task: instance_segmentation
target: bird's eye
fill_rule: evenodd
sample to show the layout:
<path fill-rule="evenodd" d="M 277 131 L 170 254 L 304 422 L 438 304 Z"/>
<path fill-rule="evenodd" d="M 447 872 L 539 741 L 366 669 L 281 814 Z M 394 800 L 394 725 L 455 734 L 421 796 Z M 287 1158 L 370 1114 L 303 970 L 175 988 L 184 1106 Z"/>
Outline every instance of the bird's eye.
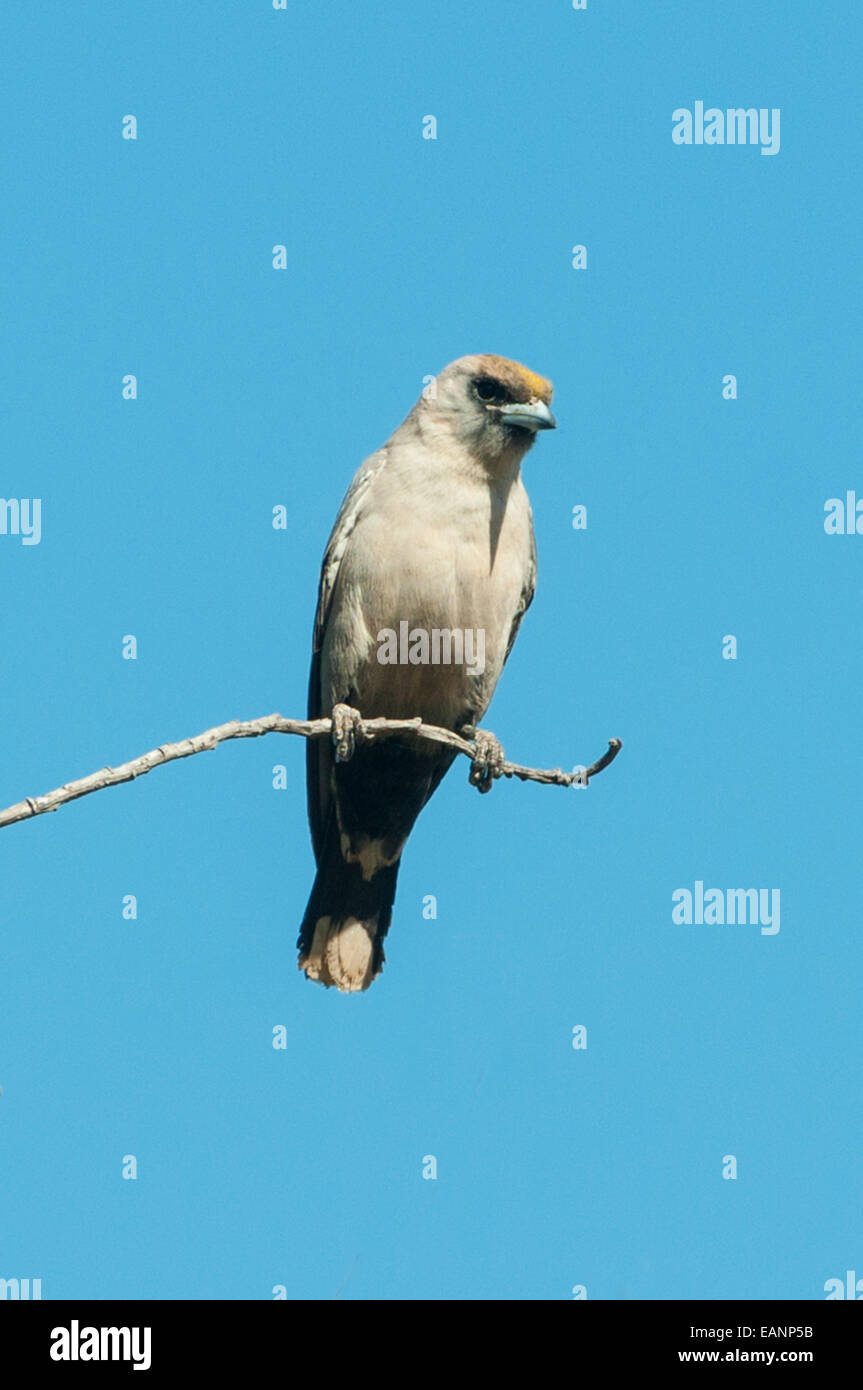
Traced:
<path fill-rule="evenodd" d="M 513 397 L 509 390 L 498 381 L 490 377 L 478 377 L 473 384 L 476 394 L 481 401 L 491 404 L 501 404 L 512 403 Z"/>

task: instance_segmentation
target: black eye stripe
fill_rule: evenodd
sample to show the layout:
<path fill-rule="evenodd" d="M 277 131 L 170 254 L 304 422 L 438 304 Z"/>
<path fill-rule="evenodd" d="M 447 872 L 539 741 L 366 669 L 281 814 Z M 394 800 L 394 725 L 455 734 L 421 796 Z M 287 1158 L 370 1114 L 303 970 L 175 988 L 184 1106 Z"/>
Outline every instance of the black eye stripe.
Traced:
<path fill-rule="evenodd" d="M 498 404 L 506 404 L 514 402 L 514 397 L 507 387 L 497 380 L 490 376 L 476 378 L 474 382 L 474 389 L 479 399 L 485 403 Z"/>

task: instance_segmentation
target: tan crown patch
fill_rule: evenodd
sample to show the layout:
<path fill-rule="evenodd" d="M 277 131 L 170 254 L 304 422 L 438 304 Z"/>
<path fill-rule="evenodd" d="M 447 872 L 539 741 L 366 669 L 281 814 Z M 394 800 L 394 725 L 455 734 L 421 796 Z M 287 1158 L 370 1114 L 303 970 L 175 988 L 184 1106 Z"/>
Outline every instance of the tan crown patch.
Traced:
<path fill-rule="evenodd" d="M 548 406 L 551 402 L 554 387 L 549 380 L 535 373 L 521 363 L 492 354 L 482 354 L 481 359 L 487 366 L 489 372 L 516 388 L 521 387 L 520 395 L 526 389 L 529 398 L 538 398 Z"/>

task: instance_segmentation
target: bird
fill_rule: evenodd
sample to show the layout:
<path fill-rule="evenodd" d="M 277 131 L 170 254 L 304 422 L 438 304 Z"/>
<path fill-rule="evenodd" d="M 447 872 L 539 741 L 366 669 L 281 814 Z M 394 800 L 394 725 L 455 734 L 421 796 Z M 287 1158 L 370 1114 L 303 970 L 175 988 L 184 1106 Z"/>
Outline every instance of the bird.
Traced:
<path fill-rule="evenodd" d="M 551 382 L 514 360 L 491 354 L 471 354 L 454 360 L 429 382 L 401 425 L 358 469 L 341 505 L 323 557 L 314 626 L 308 700 L 308 719 L 332 718 L 331 738 L 307 739 L 307 802 L 316 874 L 298 937 L 299 966 L 307 978 L 346 993 L 365 991 L 382 970 L 402 851 L 414 823 L 458 754 L 451 748 L 398 735 L 367 741 L 358 736 L 362 718 L 417 718 L 471 738 L 476 746 L 470 781 L 486 792 L 504 762 L 500 744 L 477 724 L 485 713 L 536 588 L 536 550 L 531 509 L 520 467 L 538 432 L 555 428 Z"/>

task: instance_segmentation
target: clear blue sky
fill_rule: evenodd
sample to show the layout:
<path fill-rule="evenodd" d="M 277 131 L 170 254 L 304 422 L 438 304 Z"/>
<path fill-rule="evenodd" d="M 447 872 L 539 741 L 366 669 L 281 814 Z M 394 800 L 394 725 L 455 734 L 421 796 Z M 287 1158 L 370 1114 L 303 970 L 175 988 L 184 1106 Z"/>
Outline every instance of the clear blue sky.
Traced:
<path fill-rule="evenodd" d="M 429 373 L 472 350 L 513 356 L 554 380 L 558 431 L 540 438 L 525 467 L 540 549 L 538 593 L 486 721 L 515 760 L 549 766 L 591 762 L 617 734 L 625 750 L 587 792 L 503 783 L 481 799 L 456 766 L 418 823 L 404 859 L 385 973 L 364 996 L 341 998 L 297 974 L 295 940 L 312 875 L 300 739 L 232 744 L 0 833 L 0 1277 L 41 1277 L 44 1297 L 256 1298 L 463 1298 L 658 1298 L 823 1298 L 824 1281 L 863 1267 L 859 1197 L 861 1010 L 861 537 L 824 534 L 824 501 L 863 486 L 860 446 L 859 80 L 863 27 L 858 5 L 641 3 L 378 3 L 230 0 L 73 6 L 6 0 L 1 21 L 3 185 L 2 497 L 43 499 L 40 544 L 0 534 L 0 806 L 234 717 L 303 713 L 319 557 L 353 470 L 402 420 Z M 672 111 L 696 103 L 781 110 L 781 151 L 672 143 Z M 672 923 L 672 892 L 708 887 L 780 889 L 781 929 Z M 272 530 L 271 508 L 289 506 L 288 530 Z M 138 376 L 138 400 L 120 398 L 124 374 Z M 121 659 L 124 635 L 138 637 L 138 661 Z M 123 895 L 138 896 L 138 920 L 122 919 Z M 423 895 L 437 895 L 438 920 L 422 919 Z M 274 244 L 287 246 L 288 270 L 271 268 Z M 573 245 L 588 247 L 587 270 L 571 268 Z M 138 140 L 120 138 L 126 114 L 137 116 Z M 587 530 L 572 530 L 574 505 L 588 507 Z"/>

